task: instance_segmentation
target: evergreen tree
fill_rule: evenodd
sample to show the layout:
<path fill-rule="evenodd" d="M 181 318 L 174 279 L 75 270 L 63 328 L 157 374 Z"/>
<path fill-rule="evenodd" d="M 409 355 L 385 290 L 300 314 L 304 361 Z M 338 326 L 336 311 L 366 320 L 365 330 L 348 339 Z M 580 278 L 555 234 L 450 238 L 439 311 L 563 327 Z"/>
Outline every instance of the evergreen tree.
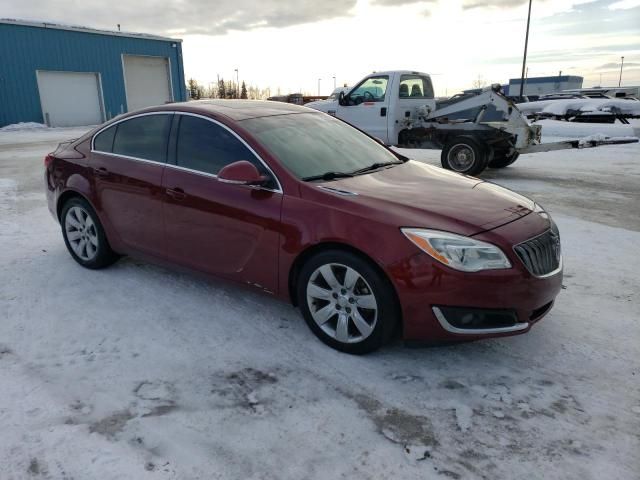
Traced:
<path fill-rule="evenodd" d="M 222 99 L 226 98 L 226 88 L 225 83 L 223 78 L 219 80 L 218 91 L 218 98 L 220 98 Z"/>
<path fill-rule="evenodd" d="M 196 100 L 200 99 L 201 95 L 201 89 L 198 84 L 196 80 L 192 78 L 191 77 L 188 81 L 188 85 L 189 95 L 190 98 Z"/>
<path fill-rule="evenodd" d="M 243 99 L 248 99 L 247 90 L 244 80 L 242 83 L 241 89 L 241 93 L 240 98 Z"/>

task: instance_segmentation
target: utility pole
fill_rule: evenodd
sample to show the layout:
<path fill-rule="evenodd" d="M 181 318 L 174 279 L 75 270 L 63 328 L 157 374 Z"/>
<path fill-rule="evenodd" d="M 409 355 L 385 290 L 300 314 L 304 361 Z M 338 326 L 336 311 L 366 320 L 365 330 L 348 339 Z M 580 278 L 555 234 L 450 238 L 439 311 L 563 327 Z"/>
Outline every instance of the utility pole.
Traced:
<path fill-rule="evenodd" d="M 239 91 L 239 75 L 238 68 L 234 69 L 234 70 L 236 74 L 236 80 L 235 97 L 236 99 L 239 98 L 238 89 Z"/>
<path fill-rule="evenodd" d="M 321 80 L 323 79 L 319 78 L 318 79 L 318 96 L 320 96 L 321 84 Z"/>
<path fill-rule="evenodd" d="M 336 88 L 336 77 L 334 74 L 333 79 L 333 85 L 335 91 Z"/>
<path fill-rule="evenodd" d="M 624 62 L 624 56 L 622 56 L 621 59 L 621 64 L 619 80 L 619 88 L 621 85 L 621 81 L 622 73 Z"/>
<path fill-rule="evenodd" d="M 530 23 L 531 12 L 532 0 L 529 0 L 528 14 L 527 21 L 526 33 L 523 60 L 520 88 L 520 98 L 522 98 L 524 93 L 524 84 L 526 63 L 528 43 Z"/>

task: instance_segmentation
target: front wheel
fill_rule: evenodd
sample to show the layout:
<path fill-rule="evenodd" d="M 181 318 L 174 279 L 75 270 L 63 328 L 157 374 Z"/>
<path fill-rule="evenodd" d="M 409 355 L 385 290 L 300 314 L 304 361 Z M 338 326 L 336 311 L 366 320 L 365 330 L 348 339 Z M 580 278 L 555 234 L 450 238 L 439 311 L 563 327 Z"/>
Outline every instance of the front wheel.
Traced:
<path fill-rule="evenodd" d="M 488 160 L 488 153 L 486 148 L 470 137 L 456 137 L 449 141 L 442 150 L 441 161 L 443 168 L 469 175 L 477 175 L 484 171 L 487 166 Z"/>
<path fill-rule="evenodd" d="M 323 252 L 314 256 L 302 267 L 297 284 L 297 295 L 299 304 L 306 322 L 315 335 L 324 343 L 340 351 L 353 354 L 364 354 L 378 349 L 391 339 L 398 316 L 398 311 L 390 282 L 366 261 L 356 255 L 346 252 L 336 250 Z"/>

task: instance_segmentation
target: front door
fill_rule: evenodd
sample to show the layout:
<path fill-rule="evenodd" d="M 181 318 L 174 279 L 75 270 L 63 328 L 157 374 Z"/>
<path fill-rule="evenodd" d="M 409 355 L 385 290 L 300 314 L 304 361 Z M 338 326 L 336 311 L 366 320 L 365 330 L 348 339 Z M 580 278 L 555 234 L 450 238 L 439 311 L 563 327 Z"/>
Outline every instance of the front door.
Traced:
<path fill-rule="evenodd" d="M 386 75 L 368 77 L 351 91 L 345 98 L 344 105 L 338 105 L 336 111 L 336 116 L 341 119 L 355 126 L 386 143 L 388 143 L 388 134 L 387 130 L 389 102 L 389 97 L 387 91 L 389 84 L 389 77 Z"/>
<path fill-rule="evenodd" d="M 280 214 L 283 199 L 277 182 L 253 152 L 227 128 L 207 118 L 189 115 L 179 115 L 180 119 L 176 132 L 174 165 L 168 165 L 163 178 L 163 187 L 165 191 L 164 216 L 168 258 L 173 262 L 211 274 L 228 278 L 273 292 L 277 289 L 277 272 Z M 246 160 L 255 164 L 262 173 L 272 177 L 272 184 L 265 189 L 224 183 L 217 180 L 217 173 L 222 167 L 239 160 Z"/>
<path fill-rule="evenodd" d="M 161 185 L 163 172 L 165 168 L 167 145 L 172 115 L 164 113 L 134 117 L 118 123 L 104 130 L 94 138 L 92 159 L 89 166 L 93 169 L 99 210 L 103 211 L 107 220 L 126 248 L 132 249 L 159 257 L 164 257 L 165 249 L 163 240 L 162 205 L 164 197 Z"/>

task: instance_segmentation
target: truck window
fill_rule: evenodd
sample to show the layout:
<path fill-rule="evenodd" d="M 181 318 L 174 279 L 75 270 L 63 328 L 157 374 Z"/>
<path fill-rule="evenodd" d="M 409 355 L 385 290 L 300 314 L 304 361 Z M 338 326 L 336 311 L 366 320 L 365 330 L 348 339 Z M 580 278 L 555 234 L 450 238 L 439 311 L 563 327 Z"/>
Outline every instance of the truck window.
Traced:
<path fill-rule="evenodd" d="M 399 98 L 422 99 L 434 99 L 434 94 L 432 84 L 430 78 L 425 76 L 409 74 L 401 75 L 399 90 Z"/>
<path fill-rule="evenodd" d="M 378 76 L 374 77 L 369 77 L 353 89 L 349 95 L 349 103 L 357 105 L 364 102 L 380 102 L 384 101 L 387 87 L 389 79 L 388 76 Z"/>

